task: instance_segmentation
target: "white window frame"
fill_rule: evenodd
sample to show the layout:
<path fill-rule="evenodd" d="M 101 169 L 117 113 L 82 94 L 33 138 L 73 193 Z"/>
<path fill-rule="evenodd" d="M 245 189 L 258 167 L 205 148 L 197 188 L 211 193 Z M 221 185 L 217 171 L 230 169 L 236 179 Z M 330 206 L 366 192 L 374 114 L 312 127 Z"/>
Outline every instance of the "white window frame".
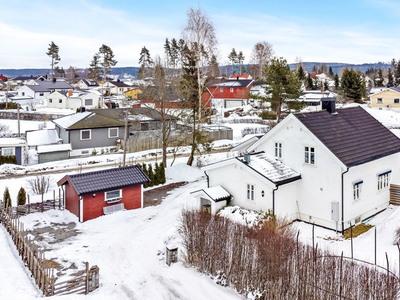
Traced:
<path fill-rule="evenodd" d="M 400 104 L 400 99 L 398 98 L 394 98 L 393 101 L 394 104 Z M 397 102 L 396 103 L 396 101 L 397 101 Z"/>
<path fill-rule="evenodd" d="M 85 130 L 80 130 L 80 140 L 91 140 L 91 129 L 83 129 Z M 89 133 L 89 138 L 83 138 L 82 136 L 83 132 L 85 132 L 88 131 Z"/>
<path fill-rule="evenodd" d="M 49 99 L 49 103 L 52 103 L 52 99 L 50 97 Z"/>
<path fill-rule="evenodd" d="M 119 128 L 117 127 L 113 128 L 108 128 L 108 137 L 110 138 L 114 138 L 119 137 Z M 117 130 L 117 134 L 115 136 L 111 136 L 111 131 L 113 130 L 115 129 Z"/>
<path fill-rule="evenodd" d="M 253 184 L 247 183 L 246 186 L 246 197 L 247 201 L 255 202 L 255 185 Z"/>
<path fill-rule="evenodd" d="M 1 148 L 1 155 L 4 156 L 11 156 L 15 155 L 15 148 L 11 147 L 3 147 L 5 148 Z M 11 155 L 5 154 L 4 153 L 5 150 L 11 150 L 12 154 Z"/>
<path fill-rule="evenodd" d="M 282 159 L 282 143 L 280 142 L 275 142 L 275 146 L 274 153 L 276 158 L 278 158 Z"/>
<path fill-rule="evenodd" d="M 304 146 L 304 163 L 310 165 L 315 165 L 316 163 L 315 157 L 316 150 L 315 152 L 315 147 L 308 146 Z"/>
<path fill-rule="evenodd" d="M 386 172 L 378 174 L 378 191 L 382 191 L 388 189 L 390 185 L 390 178 L 391 170 Z"/>
<path fill-rule="evenodd" d="M 59 99 L 59 103 L 62 103 L 62 99 Z"/>
<path fill-rule="evenodd" d="M 122 197 L 122 189 L 118 189 L 116 190 L 112 190 L 104 192 L 104 201 L 106 201 L 108 203 L 115 203 L 121 201 Z M 119 194 L 117 197 L 107 197 L 108 195 L 108 193 L 116 192 L 117 190 Z"/>
<path fill-rule="evenodd" d="M 223 87 L 220 87 L 220 88 L 219 92 L 222 93 L 223 91 Z"/>
<path fill-rule="evenodd" d="M 379 104 L 383 104 L 383 98 L 377 98 L 377 102 L 375 103 Z"/>
<path fill-rule="evenodd" d="M 233 88 L 230 88 L 230 92 L 233 93 Z"/>
<path fill-rule="evenodd" d="M 84 104 L 85 102 L 85 106 L 92 106 L 93 104 L 93 99 L 85 99 Z M 89 101 L 90 101 L 90 103 L 86 102 Z"/>
<path fill-rule="evenodd" d="M 361 194 L 363 181 L 361 180 L 362 181 L 358 181 L 354 183 L 353 184 L 353 201 L 357 201 L 361 199 Z"/>

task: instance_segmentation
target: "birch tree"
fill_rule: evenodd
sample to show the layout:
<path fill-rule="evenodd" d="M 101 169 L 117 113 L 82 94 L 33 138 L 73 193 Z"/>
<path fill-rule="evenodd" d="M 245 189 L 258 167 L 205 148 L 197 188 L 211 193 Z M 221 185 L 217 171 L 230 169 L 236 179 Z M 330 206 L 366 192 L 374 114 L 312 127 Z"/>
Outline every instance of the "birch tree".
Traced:
<path fill-rule="evenodd" d="M 254 70 L 255 68 L 255 77 L 258 78 L 262 78 L 264 74 L 264 67 L 271 59 L 274 53 L 272 44 L 269 43 L 265 41 L 261 41 L 261 42 L 256 43 L 253 48 L 251 56 L 251 62 L 253 65 Z"/>

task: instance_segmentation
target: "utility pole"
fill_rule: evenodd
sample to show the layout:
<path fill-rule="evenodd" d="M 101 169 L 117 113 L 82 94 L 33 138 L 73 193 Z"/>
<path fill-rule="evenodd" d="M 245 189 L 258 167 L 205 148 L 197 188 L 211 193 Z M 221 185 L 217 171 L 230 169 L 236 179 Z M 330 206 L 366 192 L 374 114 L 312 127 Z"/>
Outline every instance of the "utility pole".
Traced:
<path fill-rule="evenodd" d="M 125 168 L 126 162 L 126 152 L 127 138 L 128 134 L 127 136 L 128 130 L 128 110 L 126 110 L 125 113 L 125 124 L 124 141 L 124 146 L 123 161 L 123 165 Z"/>

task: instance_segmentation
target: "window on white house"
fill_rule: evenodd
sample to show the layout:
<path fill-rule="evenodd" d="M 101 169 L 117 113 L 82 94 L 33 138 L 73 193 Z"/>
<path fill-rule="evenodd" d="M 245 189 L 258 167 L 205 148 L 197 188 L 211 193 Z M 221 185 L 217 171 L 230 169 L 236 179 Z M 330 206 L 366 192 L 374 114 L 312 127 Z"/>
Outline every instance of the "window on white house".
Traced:
<path fill-rule="evenodd" d="M 62 99 L 59 99 L 59 103 L 62 103 Z"/>
<path fill-rule="evenodd" d="M 251 184 L 247 184 L 247 200 L 254 201 L 255 197 L 255 186 Z"/>
<path fill-rule="evenodd" d="M 361 192 L 362 186 L 363 181 L 360 181 L 353 184 L 353 200 L 355 201 L 360 199 Z"/>
<path fill-rule="evenodd" d="M 14 148 L 2 148 L 1 151 L 1 155 L 6 156 L 10 156 L 14 155 Z"/>
<path fill-rule="evenodd" d="M 52 103 L 52 99 L 49 99 L 49 103 Z"/>
<path fill-rule="evenodd" d="M 275 145 L 275 157 L 280 158 L 282 158 L 282 143 L 280 143 L 276 142 Z"/>
<path fill-rule="evenodd" d="M 230 88 L 230 92 L 232 93 L 233 92 L 233 88 Z"/>
<path fill-rule="evenodd" d="M 223 91 L 223 87 L 220 87 L 220 91 L 222 94 Z"/>
<path fill-rule="evenodd" d="M 121 200 L 122 196 L 122 190 L 115 190 L 111 191 L 105 192 L 105 201 L 108 203 L 112 203 L 119 202 Z"/>
<path fill-rule="evenodd" d="M 108 130 L 108 134 L 109 138 L 113 138 L 118 137 L 119 129 L 117 128 L 109 128 Z"/>
<path fill-rule="evenodd" d="M 25 96 L 25 92 L 22 92 L 21 95 L 24 96 Z"/>
<path fill-rule="evenodd" d="M 315 164 L 315 151 L 314 147 L 305 146 L 304 150 L 305 158 L 304 162 L 307 164 Z"/>
<path fill-rule="evenodd" d="M 85 106 L 89 106 L 93 105 L 93 99 L 85 99 Z"/>
<path fill-rule="evenodd" d="M 381 98 L 377 98 L 377 102 L 378 104 L 382 104 L 383 103 L 383 99 Z"/>
<path fill-rule="evenodd" d="M 80 133 L 81 140 L 90 140 L 91 138 L 91 130 L 89 129 L 87 130 L 81 130 Z"/>
<path fill-rule="evenodd" d="M 397 99 L 394 99 L 394 104 L 399 104 L 400 103 L 400 99 L 399 98 L 395 98 Z"/>
<path fill-rule="evenodd" d="M 383 190 L 389 187 L 390 175 L 391 171 L 387 171 L 387 172 L 379 174 L 378 177 L 378 190 Z"/>

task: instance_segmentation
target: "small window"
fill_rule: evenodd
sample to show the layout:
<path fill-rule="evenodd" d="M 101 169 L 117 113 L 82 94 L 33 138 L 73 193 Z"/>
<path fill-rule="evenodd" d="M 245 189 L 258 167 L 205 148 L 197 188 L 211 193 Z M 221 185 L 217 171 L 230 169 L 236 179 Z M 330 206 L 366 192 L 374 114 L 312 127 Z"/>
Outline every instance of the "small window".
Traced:
<path fill-rule="evenodd" d="M 14 155 L 14 148 L 2 148 L 1 151 L 1 155 L 6 156 L 10 156 Z"/>
<path fill-rule="evenodd" d="M 52 99 L 49 99 L 49 103 L 52 103 Z"/>
<path fill-rule="evenodd" d="M 92 106 L 93 104 L 93 99 L 85 99 L 85 106 Z"/>
<path fill-rule="evenodd" d="M 88 130 L 82 130 L 80 131 L 81 139 L 82 140 L 90 140 L 91 138 L 91 131 L 90 129 Z"/>
<path fill-rule="evenodd" d="M 382 173 L 378 175 L 378 191 L 386 189 L 389 187 L 390 175 L 391 171 L 387 171 L 389 172 Z"/>
<path fill-rule="evenodd" d="M 122 196 L 122 190 L 115 190 L 111 191 L 105 192 L 105 201 L 107 201 L 107 203 L 112 203 L 119 202 L 121 200 Z"/>
<path fill-rule="evenodd" d="M 62 103 L 62 99 L 59 99 L 59 103 Z"/>
<path fill-rule="evenodd" d="M 44 93 L 42 92 L 38 94 L 41 96 L 44 96 Z"/>
<path fill-rule="evenodd" d="M 397 99 L 394 99 L 394 104 L 399 104 L 400 103 L 400 99 L 399 98 L 395 98 Z"/>
<path fill-rule="evenodd" d="M 113 138 L 118 137 L 119 130 L 117 129 L 119 128 L 109 128 L 108 131 L 108 136 L 109 138 Z"/>
<path fill-rule="evenodd" d="M 25 96 L 25 92 L 22 92 L 21 95 L 24 96 Z"/>
<path fill-rule="evenodd" d="M 220 91 L 222 94 L 223 91 L 223 87 L 220 87 Z"/>
<path fill-rule="evenodd" d="M 355 219 L 355 225 L 357 225 L 361 223 L 361 216 L 360 216 L 356 218 Z"/>
<path fill-rule="evenodd" d="M 247 184 L 247 200 L 252 201 L 254 201 L 255 190 L 255 186 L 251 184 Z"/>
<path fill-rule="evenodd" d="M 278 158 L 282 158 L 282 143 L 275 143 L 275 157 Z"/>
<path fill-rule="evenodd" d="M 304 150 L 305 158 L 304 162 L 307 164 L 315 164 L 315 151 L 314 147 L 311 147 L 305 146 L 305 152 Z"/>
<path fill-rule="evenodd" d="M 82 149 L 81 154 L 89 154 L 89 150 L 83 150 Z"/>
<path fill-rule="evenodd" d="M 377 98 L 377 104 L 382 104 L 383 103 L 383 99 L 381 98 Z"/>
<path fill-rule="evenodd" d="M 233 88 L 230 88 L 230 92 L 233 93 Z"/>
<path fill-rule="evenodd" d="M 353 200 L 356 201 L 360 199 L 361 192 L 363 181 L 360 181 L 353 184 Z"/>

